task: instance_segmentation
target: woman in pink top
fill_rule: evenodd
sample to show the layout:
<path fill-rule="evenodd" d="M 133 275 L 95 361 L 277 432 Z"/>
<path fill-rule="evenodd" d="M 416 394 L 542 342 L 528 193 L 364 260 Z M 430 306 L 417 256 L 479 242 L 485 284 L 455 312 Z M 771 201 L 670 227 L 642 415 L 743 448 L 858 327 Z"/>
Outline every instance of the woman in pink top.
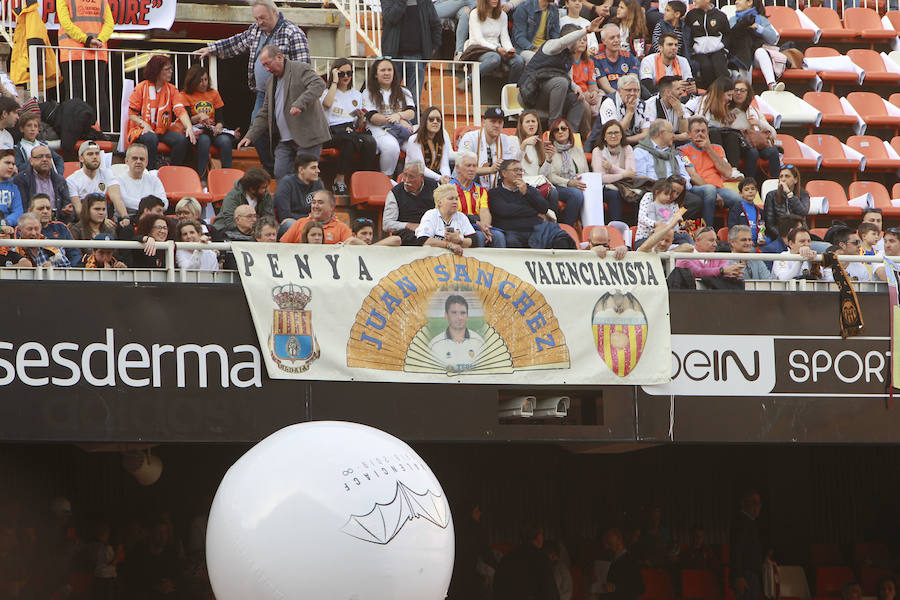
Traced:
<path fill-rule="evenodd" d="M 735 279 L 739 278 L 743 272 L 743 263 L 729 264 L 729 260 L 709 259 L 678 259 L 675 266 L 688 268 L 695 277 L 725 277 Z M 694 234 L 695 252 L 708 253 L 715 252 L 717 241 L 716 230 L 712 227 L 704 227 Z"/>
<path fill-rule="evenodd" d="M 603 198 L 606 205 L 606 222 L 617 221 L 622 221 L 622 210 L 623 198 L 616 183 L 629 183 L 636 173 L 634 156 L 632 147 L 624 142 L 625 133 L 621 124 L 616 120 L 611 120 L 602 126 L 597 138 L 598 142 L 592 151 L 592 172 L 601 173 L 604 186 Z"/>

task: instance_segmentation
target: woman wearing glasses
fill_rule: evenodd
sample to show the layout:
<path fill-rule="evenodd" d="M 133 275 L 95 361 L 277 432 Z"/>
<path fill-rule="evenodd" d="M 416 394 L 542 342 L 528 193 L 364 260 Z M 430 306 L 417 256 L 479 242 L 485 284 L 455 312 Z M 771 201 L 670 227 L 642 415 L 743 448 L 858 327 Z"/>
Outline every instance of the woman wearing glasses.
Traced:
<path fill-rule="evenodd" d="M 184 107 L 179 90 L 171 82 L 174 71 L 173 63 L 168 56 L 159 54 L 151 57 L 143 71 L 144 80 L 136 86 L 129 99 L 129 116 L 126 146 L 136 142 L 144 143 L 148 152 L 147 170 L 157 169 L 157 149 L 160 142 L 164 143 L 171 148 L 170 161 L 176 165 L 184 165 L 190 143 L 196 144 L 192 123 Z M 177 118 L 183 127 L 183 133 L 172 126 Z"/>
<path fill-rule="evenodd" d="M 136 268 L 166 268 L 166 251 L 155 246 L 159 242 L 164 242 L 170 239 L 168 222 L 165 218 L 148 212 L 138 222 L 136 233 L 137 240 L 144 244 L 144 249 L 132 250 L 132 258 L 131 267 Z"/>
<path fill-rule="evenodd" d="M 422 161 L 425 165 L 425 176 L 429 179 L 437 181 L 441 184 L 448 183 L 451 177 L 451 172 L 449 160 L 452 149 L 452 144 L 449 136 L 443 126 L 443 119 L 441 111 L 437 107 L 431 106 L 423 111 L 421 121 L 416 134 L 409 142 L 407 148 L 407 161 Z"/>
<path fill-rule="evenodd" d="M 353 88 L 353 65 L 347 58 L 339 58 L 333 62 L 327 88 L 321 100 L 328 122 L 332 139 L 328 145 L 338 150 L 338 164 L 333 186 L 334 193 L 342 195 L 347 193 L 346 176 L 353 171 L 353 164 L 360 166 L 358 170 L 373 171 L 379 170 L 376 158 L 377 147 L 374 138 L 365 128 L 362 93 Z"/>
<path fill-rule="evenodd" d="M 732 114 L 734 118 L 731 126 L 742 131 L 748 143 L 744 148 L 743 155 L 745 162 L 743 170 L 746 176 L 756 178 L 759 157 L 765 158 L 769 163 L 769 174 L 774 174 L 780 171 L 781 161 L 781 155 L 774 143 L 776 136 L 776 131 L 758 109 L 752 105 L 754 94 L 750 82 L 745 79 L 737 79 L 734 85 L 732 107 Z"/>
<path fill-rule="evenodd" d="M 549 130 L 550 138 L 555 150 L 552 158 L 548 179 L 556 187 L 559 202 L 567 204 L 558 221 L 572 226 L 581 216 L 586 184 L 581 181 L 579 174 L 590 172 L 583 150 L 574 144 L 574 134 L 569 122 L 560 118 L 553 121 Z M 582 224 L 585 225 L 603 225 L 602 221 Z"/>

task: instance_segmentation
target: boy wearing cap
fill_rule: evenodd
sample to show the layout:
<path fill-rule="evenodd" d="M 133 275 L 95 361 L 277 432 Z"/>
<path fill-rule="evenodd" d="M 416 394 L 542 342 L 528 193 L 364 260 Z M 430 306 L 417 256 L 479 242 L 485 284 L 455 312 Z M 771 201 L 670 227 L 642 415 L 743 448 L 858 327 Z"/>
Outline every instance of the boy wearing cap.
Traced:
<path fill-rule="evenodd" d="M 94 248 L 90 254 L 85 254 L 76 266 L 82 268 L 91 269 L 114 268 L 127 268 L 126 264 L 119 260 L 114 255 L 114 250 L 109 248 Z M 97 235 L 92 239 L 96 241 L 109 241 L 114 239 L 109 233 L 102 233 Z"/>
<path fill-rule="evenodd" d="M 85 141 L 79 148 L 79 158 L 82 168 L 76 171 L 66 178 L 71 201 L 79 213 L 81 208 L 80 200 L 89 194 L 96 193 L 106 195 L 113 204 L 117 215 L 121 218 L 127 216 L 127 211 L 123 202 L 118 181 L 110 169 L 101 167 L 101 149 L 94 141 Z"/>
<path fill-rule="evenodd" d="M 477 161 L 476 181 L 483 187 L 489 189 L 496 186 L 498 177 L 500 163 L 504 160 L 510 160 L 518 158 L 519 150 L 519 143 L 517 138 L 502 133 L 504 118 L 502 110 L 498 107 L 491 107 L 486 109 L 483 115 L 482 128 L 465 133 L 461 138 L 458 145 L 460 152 L 469 151 L 476 155 Z"/>

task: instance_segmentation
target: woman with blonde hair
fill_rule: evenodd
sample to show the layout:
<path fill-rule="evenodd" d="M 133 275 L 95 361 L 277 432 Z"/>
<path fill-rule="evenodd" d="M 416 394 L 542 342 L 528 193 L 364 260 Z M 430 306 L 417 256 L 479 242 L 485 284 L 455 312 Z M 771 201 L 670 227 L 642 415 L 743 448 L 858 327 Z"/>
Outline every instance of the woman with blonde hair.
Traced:
<path fill-rule="evenodd" d="M 424 213 L 414 235 L 422 246 L 435 246 L 449 250 L 461 256 L 464 248 L 473 246 L 475 231 L 467 216 L 458 210 L 459 202 L 456 184 L 442 184 L 436 188 L 433 194 L 435 204 L 435 208 L 429 210 Z"/>

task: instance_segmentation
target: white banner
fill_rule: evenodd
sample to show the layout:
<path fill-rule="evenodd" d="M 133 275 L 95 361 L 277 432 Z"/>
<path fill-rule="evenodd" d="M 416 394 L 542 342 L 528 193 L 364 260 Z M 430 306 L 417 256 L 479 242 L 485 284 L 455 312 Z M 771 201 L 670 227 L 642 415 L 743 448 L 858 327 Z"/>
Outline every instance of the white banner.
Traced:
<path fill-rule="evenodd" d="M 116 24 L 115 31 L 123 31 L 157 29 L 171 29 L 175 19 L 177 0 L 108 0 Z M 57 5 L 54 0 L 44 0 L 39 2 L 39 10 L 48 30 L 58 30 L 59 26 L 55 10 Z"/>
<path fill-rule="evenodd" d="M 667 383 L 670 377 L 671 349 L 666 278 L 657 256 L 631 252 L 625 260 L 600 259 L 590 251 L 470 250 L 461 258 L 441 249 L 289 244 L 234 243 L 234 252 L 269 376 L 276 379 L 353 380 L 399 382 L 446 382 L 562 385 Z"/>

